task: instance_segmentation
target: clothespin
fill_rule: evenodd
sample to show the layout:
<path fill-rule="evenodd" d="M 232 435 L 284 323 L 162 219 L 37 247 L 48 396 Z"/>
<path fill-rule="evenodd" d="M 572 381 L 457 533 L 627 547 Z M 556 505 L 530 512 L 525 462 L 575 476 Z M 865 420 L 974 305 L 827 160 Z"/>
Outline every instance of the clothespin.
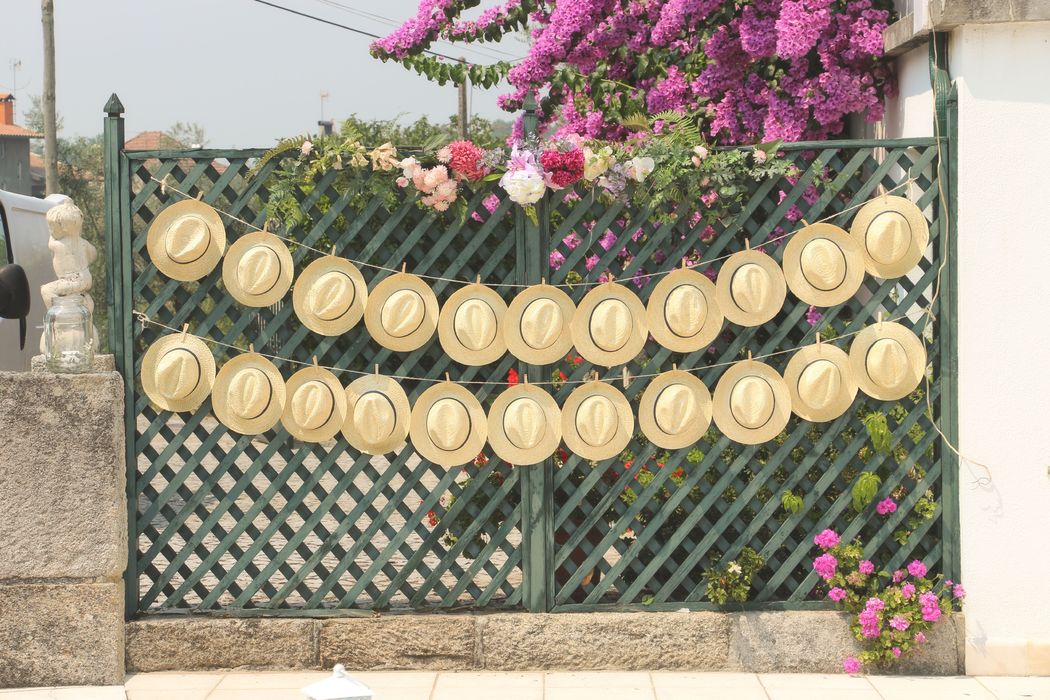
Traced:
<path fill-rule="evenodd" d="M 677 365 L 676 363 L 672 363 L 672 371 L 677 371 Z"/>
<path fill-rule="evenodd" d="M 479 285 L 481 284 L 480 275 L 481 274 L 477 274 L 476 277 L 475 284 Z"/>
<path fill-rule="evenodd" d="M 249 343 L 248 349 L 249 347 L 249 353 L 253 353 L 255 352 L 253 343 Z"/>
<path fill-rule="evenodd" d="M 744 240 L 745 246 L 745 250 L 750 251 L 750 243 L 749 238 L 745 237 L 745 242 Z"/>
<path fill-rule="evenodd" d="M 810 225 L 808 221 L 804 219 L 801 219 L 801 223 L 802 223 L 804 227 L 809 227 Z"/>
<path fill-rule="evenodd" d="M 169 182 L 170 174 L 166 174 L 160 182 L 160 189 L 162 195 L 166 195 L 169 186 Z"/>
<path fill-rule="evenodd" d="M 182 332 L 180 342 L 185 342 L 187 337 L 189 324 L 187 323 L 182 326 Z"/>
<path fill-rule="evenodd" d="M 882 331 L 883 319 L 883 313 L 884 313 L 881 309 L 877 314 L 877 324 L 878 330 Z"/>
<path fill-rule="evenodd" d="M 541 286 L 545 286 L 546 285 L 546 281 L 545 277 L 541 277 Z"/>
<path fill-rule="evenodd" d="M 314 367 L 316 368 L 320 365 L 318 365 L 318 361 L 316 356 L 315 354 L 312 358 L 312 362 Z"/>
<path fill-rule="evenodd" d="M 450 376 L 448 372 L 445 372 L 445 380 L 446 382 L 450 382 Z"/>
<path fill-rule="evenodd" d="M 888 195 L 887 190 L 881 180 L 878 185 L 878 189 L 884 204 Z"/>
<path fill-rule="evenodd" d="M 625 390 L 629 387 L 631 379 L 626 364 L 622 369 L 622 376 L 623 386 Z"/>
<path fill-rule="evenodd" d="M 203 192 L 199 192 L 195 199 L 197 200 L 195 201 L 201 201 L 204 195 L 204 193 Z"/>
<path fill-rule="evenodd" d="M 750 364 L 753 360 L 752 359 L 752 351 L 749 349 L 747 352 L 747 360 Z"/>
<path fill-rule="evenodd" d="M 523 373 L 523 384 L 527 385 L 529 382 L 527 373 Z"/>
<path fill-rule="evenodd" d="M 406 274 L 407 267 L 407 263 L 403 262 L 401 270 L 401 274 Z"/>
<path fill-rule="evenodd" d="M 331 247 L 329 255 L 333 257 L 336 255 L 336 246 L 333 244 Z"/>
<path fill-rule="evenodd" d="M 375 376 L 379 376 L 379 366 L 380 365 L 376 364 L 374 366 L 374 372 Z"/>

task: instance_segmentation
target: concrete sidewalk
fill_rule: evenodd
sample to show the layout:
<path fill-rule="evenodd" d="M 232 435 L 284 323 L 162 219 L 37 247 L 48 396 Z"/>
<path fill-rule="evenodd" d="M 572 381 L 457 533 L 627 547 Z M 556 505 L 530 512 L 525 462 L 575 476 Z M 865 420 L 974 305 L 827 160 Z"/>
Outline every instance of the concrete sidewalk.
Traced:
<path fill-rule="evenodd" d="M 350 674 L 371 687 L 377 700 L 850 700 L 1050 700 L 1050 677 L 912 677 L 785 674 L 639 672 L 599 672 L 495 673 L 475 672 L 363 672 Z M 298 689 L 329 675 L 321 672 L 234 672 L 230 673 L 151 673 L 130 675 L 123 687 L 14 689 L 0 690 L 0 700 L 304 700 Z"/>

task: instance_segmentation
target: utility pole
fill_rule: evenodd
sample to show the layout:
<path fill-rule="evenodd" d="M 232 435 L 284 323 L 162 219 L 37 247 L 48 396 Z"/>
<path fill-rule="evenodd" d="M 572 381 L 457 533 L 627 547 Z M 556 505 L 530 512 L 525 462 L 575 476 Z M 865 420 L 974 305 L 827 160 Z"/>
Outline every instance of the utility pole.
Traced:
<path fill-rule="evenodd" d="M 58 192 L 57 140 L 56 115 L 54 20 L 54 0 L 41 0 L 44 52 L 44 87 L 43 91 L 44 145 L 45 185 L 46 195 Z"/>
<path fill-rule="evenodd" d="M 467 140 L 468 126 L 467 84 L 469 78 L 465 78 L 463 82 L 458 87 L 458 121 L 459 139 Z M 460 62 L 466 65 L 466 58 L 460 57 Z"/>

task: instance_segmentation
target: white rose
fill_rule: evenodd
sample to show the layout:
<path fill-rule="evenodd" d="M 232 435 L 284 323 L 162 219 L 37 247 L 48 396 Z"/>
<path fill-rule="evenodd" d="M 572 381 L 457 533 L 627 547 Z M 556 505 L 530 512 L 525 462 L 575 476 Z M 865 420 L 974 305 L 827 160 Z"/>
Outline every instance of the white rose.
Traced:
<path fill-rule="evenodd" d="M 655 163 L 653 158 L 649 157 L 636 157 L 627 162 L 627 171 L 628 177 L 638 182 L 642 182 L 655 168 Z"/>
<path fill-rule="evenodd" d="M 607 147 L 598 152 L 593 151 L 589 148 L 585 147 L 583 152 L 585 161 L 584 168 L 584 179 L 591 181 L 596 180 L 607 171 L 614 161 L 611 155 L 611 150 Z"/>
<path fill-rule="evenodd" d="M 300 149 L 302 156 L 309 156 L 313 149 L 313 145 L 311 141 L 307 140 L 302 143 Z"/>
<path fill-rule="evenodd" d="M 519 170 L 506 172 L 501 179 L 500 184 L 507 193 L 511 200 L 521 205 L 530 205 L 535 203 L 543 196 L 546 186 L 543 177 L 538 172 L 527 170 Z"/>

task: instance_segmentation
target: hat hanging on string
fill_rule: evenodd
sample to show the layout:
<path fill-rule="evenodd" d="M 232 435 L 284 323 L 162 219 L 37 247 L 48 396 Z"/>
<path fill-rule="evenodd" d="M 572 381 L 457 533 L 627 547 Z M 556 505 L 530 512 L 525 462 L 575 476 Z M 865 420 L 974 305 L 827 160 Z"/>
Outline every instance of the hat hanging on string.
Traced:
<path fill-rule="evenodd" d="M 284 380 L 279 370 L 270 360 L 253 351 L 235 356 L 223 365 L 216 376 L 212 392 L 212 406 L 217 419 L 229 429 L 241 434 L 254 435 L 262 433 L 274 427 L 280 420 L 284 410 L 286 396 Z"/>
<path fill-rule="evenodd" d="M 162 409 L 175 412 L 192 411 L 199 407 L 210 394 L 216 375 L 215 361 L 211 351 L 201 339 L 188 333 L 188 326 L 184 326 L 183 332 L 166 335 L 151 344 L 144 355 L 140 372 L 143 389 L 152 402 Z"/>
<path fill-rule="evenodd" d="M 758 326 L 772 319 L 782 309 L 786 296 L 786 283 L 782 269 L 771 256 L 751 248 L 746 241 L 747 249 L 733 254 L 721 265 L 716 282 L 716 302 L 727 320 L 742 326 Z"/>
<path fill-rule="evenodd" d="M 564 442 L 571 452 L 589 460 L 602 460 L 618 456 L 629 444 L 634 432 L 634 416 L 629 402 L 619 390 L 607 383 L 595 379 L 581 385 L 571 392 L 562 406 L 562 433 Z"/>
<path fill-rule="evenodd" d="M 528 376 L 524 375 L 524 383 L 508 388 L 495 399 L 488 412 L 488 442 L 495 454 L 512 465 L 530 465 L 539 464 L 552 455 L 558 447 L 562 439 L 561 412 L 553 397 L 546 391 L 536 386 L 528 384 Z"/>
<path fill-rule="evenodd" d="M 160 272 L 172 279 L 180 281 L 194 281 L 206 276 L 215 268 L 226 250 L 226 234 L 224 225 L 217 211 L 201 201 L 199 195 L 198 199 L 188 199 L 169 205 L 158 214 L 151 224 L 147 234 L 147 251 L 151 261 Z"/>
<path fill-rule="evenodd" d="M 446 467 L 458 466 L 473 460 L 482 450 L 486 442 L 488 425 L 484 410 L 473 393 L 462 386 L 449 381 L 446 374 L 446 381 L 434 385 L 420 395 L 413 406 L 411 414 L 410 436 L 413 448 L 424 459 Z"/>
<path fill-rule="evenodd" d="M 281 421 L 286 430 L 294 437 L 305 442 L 324 442 L 334 437 L 340 430 L 345 422 L 347 410 L 347 399 L 343 387 L 332 371 L 314 365 L 298 371 L 289 378 L 286 385 L 286 402 Z"/>
<path fill-rule="evenodd" d="M 712 421 L 712 400 L 710 391 L 695 374 L 675 369 L 662 373 L 650 382 L 642 395 L 638 411 L 638 418 L 641 431 L 653 444 L 666 449 L 676 449 L 695 444 L 707 431 Z"/>
<path fill-rule="evenodd" d="M 365 313 L 365 323 L 371 337 L 382 346 L 395 351 L 406 352 L 418 349 L 432 337 L 436 328 L 439 314 L 437 299 L 432 289 L 418 276 L 406 273 L 404 264 L 400 273 L 392 274 L 373 288 L 369 293 Z"/>
<path fill-rule="evenodd" d="M 716 386 L 713 398 L 713 419 L 719 430 L 731 440 L 744 444 L 760 444 L 773 439 L 786 427 L 791 413 L 791 395 L 783 378 L 771 366 L 752 360 L 749 355 L 747 360 L 737 362 L 727 369 Z"/>
<path fill-rule="evenodd" d="M 784 379 L 790 392 L 792 409 L 799 417 L 812 422 L 826 422 L 842 416 L 851 406 L 856 396 L 858 387 L 846 352 L 836 346 L 822 342 L 818 332 L 816 343 L 799 349 L 793 354 L 784 371 Z"/>
<path fill-rule="evenodd" d="M 379 374 L 377 364 L 375 374 L 359 377 L 346 388 L 347 414 L 342 429 L 343 435 L 354 448 L 365 454 L 378 455 L 392 452 L 405 443 L 409 430 L 411 415 L 409 400 L 403 388 L 394 379 Z"/>
<path fill-rule="evenodd" d="M 576 312 L 576 307 L 569 295 L 560 289 L 543 281 L 538 285 L 530 286 L 516 295 L 511 302 L 504 317 L 504 338 L 508 349 L 515 358 L 528 364 L 545 365 L 559 361 L 569 351 L 573 344 L 571 324 Z"/>
<path fill-rule="evenodd" d="M 629 362 L 640 353 L 647 339 L 648 331 L 645 308 L 635 293 L 618 283 L 608 282 L 595 287 L 585 295 L 579 304 L 570 326 L 574 345 L 578 353 L 591 363 L 605 367 L 611 367 Z"/>
<path fill-rule="evenodd" d="M 867 327 L 855 336 L 849 349 L 849 361 L 858 386 L 866 394 L 878 400 L 896 400 L 908 395 L 918 387 L 926 371 L 927 357 L 923 342 L 910 330 L 895 322 L 880 322 Z"/>
<path fill-rule="evenodd" d="M 850 234 L 860 245 L 866 269 L 869 274 L 882 279 L 893 279 L 907 274 L 919 263 L 926 251 L 929 241 L 929 230 L 927 221 L 922 211 L 906 197 L 883 195 L 865 204 L 857 213 L 852 223 Z"/>
<path fill-rule="evenodd" d="M 684 267 L 675 270 L 663 278 L 652 291 L 646 309 L 649 332 L 660 345 L 674 352 L 695 352 L 708 346 L 718 335 L 724 325 L 724 317 L 716 299 L 715 284 L 701 273 Z"/>
<path fill-rule="evenodd" d="M 293 306 L 296 314 L 304 326 L 317 333 L 327 336 L 338 336 L 352 329 L 361 319 L 364 313 L 368 296 L 367 285 L 359 269 L 350 261 L 332 254 L 318 259 L 308 265 L 297 277 L 293 293 Z"/>
<path fill-rule="evenodd" d="M 228 292 L 243 305 L 256 308 L 270 306 L 283 298 L 291 286 L 294 274 L 292 257 L 285 242 L 270 232 L 264 230 L 249 233 L 236 240 L 230 247 L 223 262 L 223 282 Z"/>
<path fill-rule="evenodd" d="M 824 222 L 807 226 L 792 236 L 785 247 L 783 257 L 783 270 L 787 285 L 800 300 L 807 304 L 823 307 L 834 306 L 845 302 L 854 296 L 862 284 L 865 271 L 864 259 L 859 243 L 840 227 Z"/>
<path fill-rule="evenodd" d="M 508 306 L 494 290 L 481 284 L 480 277 L 478 282 L 462 287 L 450 296 L 442 307 L 438 319 L 438 334 L 440 343 L 447 355 L 455 361 L 465 365 L 474 366 L 486 365 L 497 360 L 506 353 L 506 344 L 502 327 Z"/>

